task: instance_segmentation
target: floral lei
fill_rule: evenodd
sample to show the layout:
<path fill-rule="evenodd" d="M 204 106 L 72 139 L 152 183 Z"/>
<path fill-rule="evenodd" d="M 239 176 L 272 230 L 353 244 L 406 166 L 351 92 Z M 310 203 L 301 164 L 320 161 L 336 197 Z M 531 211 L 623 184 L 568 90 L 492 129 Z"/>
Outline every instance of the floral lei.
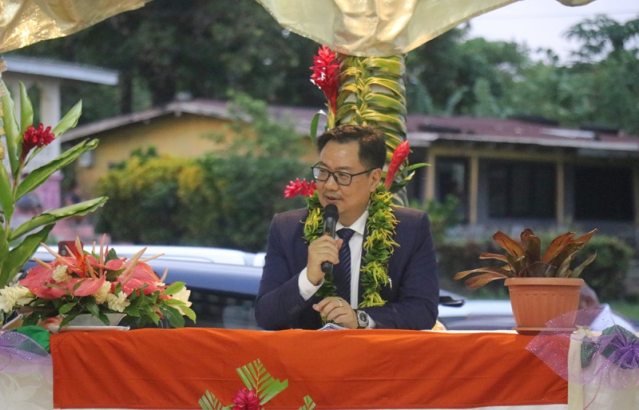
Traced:
<path fill-rule="evenodd" d="M 381 183 L 371 195 L 368 209 L 369 213 L 366 224 L 367 234 L 363 247 L 365 254 L 363 258 L 360 273 L 360 285 L 364 289 L 362 300 L 358 307 L 360 308 L 376 306 L 382 306 L 387 302 L 379 295 L 382 288 L 390 283 L 388 276 L 388 261 L 396 246 L 400 246 L 393 240 L 395 229 L 398 222 L 392 210 L 392 194 L 385 189 Z M 323 227 L 322 208 L 316 191 L 313 196 L 307 199 L 309 214 L 304 222 L 304 240 L 309 243 L 323 235 Z M 321 287 L 315 294 L 322 298 L 337 295 L 332 274 L 327 274 Z"/>

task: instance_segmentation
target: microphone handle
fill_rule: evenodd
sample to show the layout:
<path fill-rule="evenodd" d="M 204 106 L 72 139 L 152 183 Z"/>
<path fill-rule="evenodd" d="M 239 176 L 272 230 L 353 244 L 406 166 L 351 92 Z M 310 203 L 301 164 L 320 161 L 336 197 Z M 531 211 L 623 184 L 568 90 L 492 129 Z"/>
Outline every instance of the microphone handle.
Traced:
<path fill-rule="evenodd" d="M 326 261 L 321 263 L 321 269 L 324 274 L 331 274 L 333 270 L 333 264 L 330 262 Z"/>

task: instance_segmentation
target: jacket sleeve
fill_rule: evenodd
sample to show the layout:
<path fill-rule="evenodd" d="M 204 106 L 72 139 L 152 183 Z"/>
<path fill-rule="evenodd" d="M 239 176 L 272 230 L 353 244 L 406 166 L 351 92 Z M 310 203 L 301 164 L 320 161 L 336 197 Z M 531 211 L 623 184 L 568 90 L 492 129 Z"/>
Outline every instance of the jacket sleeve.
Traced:
<path fill-rule="evenodd" d="M 303 255 L 295 255 L 296 247 L 294 235 L 284 232 L 287 228 L 291 229 L 282 216 L 282 213 L 274 216 L 270 226 L 264 267 L 255 306 L 256 323 L 265 330 L 276 330 L 300 327 L 300 317 L 303 311 L 313 303 L 313 298 L 306 301 L 301 297 L 298 283 L 300 271 L 294 271 L 299 263 L 295 263 L 296 258 L 300 260 Z M 303 266 L 298 269 L 303 270 Z"/>
<path fill-rule="evenodd" d="M 426 213 L 420 212 L 409 212 L 416 215 L 401 221 L 397 228 L 397 240 L 400 245 L 395 251 L 389 264 L 389 276 L 393 280 L 392 289 L 382 293 L 382 297 L 389 301 L 383 306 L 364 309 L 376 323 L 377 328 L 388 328 L 422 330 L 430 330 L 434 325 L 438 316 L 439 287 L 434 244 L 430 230 L 430 222 Z"/>

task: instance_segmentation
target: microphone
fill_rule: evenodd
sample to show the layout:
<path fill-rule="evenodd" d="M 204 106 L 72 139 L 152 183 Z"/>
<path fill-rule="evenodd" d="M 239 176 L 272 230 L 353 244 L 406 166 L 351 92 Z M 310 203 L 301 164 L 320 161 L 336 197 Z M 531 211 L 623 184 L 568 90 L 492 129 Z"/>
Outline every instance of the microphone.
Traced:
<path fill-rule="evenodd" d="M 336 225 L 339 218 L 338 208 L 333 204 L 328 204 L 324 209 L 323 219 L 324 221 L 324 235 L 329 235 L 334 239 L 336 235 Z M 324 274 L 328 274 L 332 273 L 333 267 L 333 263 L 325 261 L 321 265 L 321 269 Z"/>

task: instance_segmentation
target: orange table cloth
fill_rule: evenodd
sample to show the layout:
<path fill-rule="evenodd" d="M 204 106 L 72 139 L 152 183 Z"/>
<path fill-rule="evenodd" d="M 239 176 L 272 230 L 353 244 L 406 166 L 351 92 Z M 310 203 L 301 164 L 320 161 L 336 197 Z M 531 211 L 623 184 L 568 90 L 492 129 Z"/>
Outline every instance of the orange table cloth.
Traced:
<path fill-rule="evenodd" d="M 300 409 L 305 395 L 310 395 L 320 409 L 391 409 L 474 408 L 488 406 L 530 406 L 567 404 L 567 383 L 525 348 L 532 337 L 506 333 L 481 332 L 475 333 L 368 330 L 313 331 L 295 330 L 272 332 L 220 329 L 186 328 L 182 329 L 143 329 L 130 331 L 74 332 L 51 335 L 54 381 L 54 408 L 194 409 L 199 409 L 198 401 L 208 388 L 225 405 L 230 405 L 237 391 L 244 386 L 235 370 L 259 358 L 273 377 L 281 380 L 288 379 L 289 387 L 265 405 L 269 409 Z"/>

